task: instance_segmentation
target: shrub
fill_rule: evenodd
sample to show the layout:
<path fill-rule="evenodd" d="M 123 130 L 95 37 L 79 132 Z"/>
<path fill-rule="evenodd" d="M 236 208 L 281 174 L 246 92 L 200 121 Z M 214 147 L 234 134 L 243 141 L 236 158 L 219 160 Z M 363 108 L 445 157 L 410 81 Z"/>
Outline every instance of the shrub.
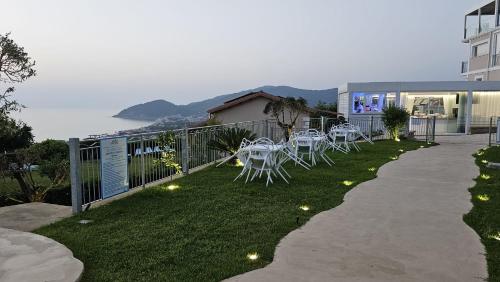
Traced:
<path fill-rule="evenodd" d="M 40 143 L 37 143 L 25 149 L 21 149 L 12 154 L 4 155 L 1 161 L 0 167 L 1 173 L 14 179 L 18 182 L 21 192 L 19 201 L 26 202 L 43 202 L 48 191 L 56 187 L 60 187 L 67 182 L 69 175 L 69 150 L 68 145 L 63 141 L 47 140 Z M 39 178 L 33 177 L 33 173 L 36 168 L 40 176 L 44 176 L 50 180 L 46 182 L 39 181 Z"/>
<path fill-rule="evenodd" d="M 391 105 L 383 110 L 382 120 L 392 139 L 399 141 L 399 133 L 400 129 L 404 127 L 409 119 L 410 115 L 406 110 L 406 109 Z"/>
<path fill-rule="evenodd" d="M 160 165 L 164 166 L 169 169 L 174 169 L 176 174 L 181 173 L 182 169 L 181 165 L 178 163 L 175 148 L 174 150 L 176 140 L 175 139 L 175 134 L 171 131 L 166 132 L 162 133 L 158 136 L 158 142 L 161 149 L 162 150 L 160 159 L 154 161 L 155 165 Z"/>
<path fill-rule="evenodd" d="M 250 140 L 254 140 L 257 136 L 249 130 L 238 128 L 227 128 L 222 130 L 219 134 L 214 140 L 210 140 L 207 144 L 209 148 L 229 153 L 231 155 L 235 154 L 239 148 L 241 143 L 244 138 Z"/>

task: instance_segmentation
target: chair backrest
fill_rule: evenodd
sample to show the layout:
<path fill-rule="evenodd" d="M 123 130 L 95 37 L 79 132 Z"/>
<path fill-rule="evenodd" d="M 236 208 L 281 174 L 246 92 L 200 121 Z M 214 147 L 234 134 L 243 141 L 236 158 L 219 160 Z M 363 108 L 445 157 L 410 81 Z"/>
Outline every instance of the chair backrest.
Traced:
<path fill-rule="evenodd" d="M 262 138 L 259 138 L 253 141 L 252 144 L 256 144 L 269 145 L 274 145 L 274 143 L 271 139 L 264 137 L 260 137 Z"/>

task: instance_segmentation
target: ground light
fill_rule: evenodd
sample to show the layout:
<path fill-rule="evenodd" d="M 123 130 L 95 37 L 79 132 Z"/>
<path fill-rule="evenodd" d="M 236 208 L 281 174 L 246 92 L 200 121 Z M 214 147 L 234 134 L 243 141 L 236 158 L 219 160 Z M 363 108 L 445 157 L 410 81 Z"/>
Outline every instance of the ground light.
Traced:
<path fill-rule="evenodd" d="M 252 261 L 254 261 L 258 259 L 259 257 L 259 255 L 255 252 L 247 254 L 247 258 Z"/>
<path fill-rule="evenodd" d="M 481 176 L 480 177 L 485 180 L 488 180 L 492 177 L 489 175 L 485 174 L 481 174 Z"/>
<path fill-rule="evenodd" d="M 481 156 L 484 155 L 484 151 L 479 151 L 478 153 L 477 151 L 477 156 Z"/>
<path fill-rule="evenodd" d="M 373 172 L 377 169 L 375 167 L 371 167 L 367 169 L 371 172 Z"/>
<path fill-rule="evenodd" d="M 353 181 L 345 180 L 341 183 L 346 186 L 350 186 L 353 185 L 354 182 Z"/>
<path fill-rule="evenodd" d="M 488 201 L 490 200 L 490 197 L 488 195 L 484 194 L 479 194 L 481 195 L 477 195 L 477 198 L 481 201 L 485 201 L 483 202 Z"/>
<path fill-rule="evenodd" d="M 180 186 L 175 184 L 170 184 L 172 185 L 168 185 L 166 188 L 171 191 L 172 191 L 176 190 L 180 188 Z"/>
<path fill-rule="evenodd" d="M 391 160 L 397 160 L 399 158 L 397 156 L 393 156 L 392 158 L 391 156 Z"/>
<path fill-rule="evenodd" d="M 243 161 L 242 163 L 240 159 L 237 159 L 236 162 L 236 167 L 243 167 L 244 165 Z"/>
<path fill-rule="evenodd" d="M 404 149 L 399 149 L 399 152 L 403 153 L 404 151 Z"/>
<path fill-rule="evenodd" d="M 309 211 L 310 209 L 310 207 L 306 205 L 301 205 L 299 208 L 304 211 Z"/>
<path fill-rule="evenodd" d="M 483 160 L 481 161 L 483 164 L 487 164 L 489 162 L 487 160 Z"/>
<path fill-rule="evenodd" d="M 426 146 L 421 145 L 420 148 L 424 148 Z"/>
<path fill-rule="evenodd" d="M 500 232 L 498 232 L 495 234 L 489 235 L 488 238 L 493 239 L 499 241 L 500 241 Z"/>
<path fill-rule="evenodd" d="M 84 224 L 88 224 L 93 222 L 93 220 L 90 220 L 85 219 L 81 220 L 77 223 Z"/>

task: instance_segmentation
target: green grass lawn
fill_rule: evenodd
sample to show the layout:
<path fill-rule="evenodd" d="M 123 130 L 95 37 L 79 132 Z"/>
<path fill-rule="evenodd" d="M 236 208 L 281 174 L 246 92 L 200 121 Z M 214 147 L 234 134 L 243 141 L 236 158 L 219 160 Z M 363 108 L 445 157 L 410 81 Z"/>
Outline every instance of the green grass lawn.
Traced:
<path fill-rule="evenodd" d="M 485 150 L 481 150 L 475 155 L 476 159 L 476 163 L 480 168 L 481 174 L 476 180 L 476 185 L 470 189 L 472 196 L 473 208 L 464 218 L 465 222 L 471 226 L 479 235 L 486 249 L 486 256 L 488 265 L 489 281 L 500 281 L 500 170 L 487 168 L 483 160 L 500 163 L 500 146 L 489 148 Z"/>
<path fill-rule="evenodd" d="M 293 177 L 290 186 L 280 180 L 266 188 L 265 179 L 244 185 L 244 180 L 233 182 L 233 178 L 238 174 L 241 168 L 235 167 L 211 167 L 175 181 L 179 188 L 175 190 L 165 189 L 169 184 L 147 189 L 129 197 L 40 229 L 35 232 L 54 239 L 68 246 L 86 266 L 82 281 L 217 281 L 267 265 L 272 261 L 276 245 L 288 233 L 302 225 L 314 215 L 342 204 L 345 193 L 360 183 L 374 178 L 379 167 L 404 151 L 417 149 L 425 143 L 410 141 L 379 141 L 374 145 L 362 144 L 362 152 L 346 155 L 339 153 L 332 155 L 337 164 L 331 168 L 322 162 L 310 171 L 291 165 L 286 168 Z M 251 262 L 246 256 L 255 251 L 260 257 Z M 77 223 L 82 219 L 91 219 L 92 223 L 84 225 Z M 305 211 L 298 208 L 302 205 L 308 205 L 311 210 Z M 345 180 L 354 182 L 350 187 L 344 184 Z"/>

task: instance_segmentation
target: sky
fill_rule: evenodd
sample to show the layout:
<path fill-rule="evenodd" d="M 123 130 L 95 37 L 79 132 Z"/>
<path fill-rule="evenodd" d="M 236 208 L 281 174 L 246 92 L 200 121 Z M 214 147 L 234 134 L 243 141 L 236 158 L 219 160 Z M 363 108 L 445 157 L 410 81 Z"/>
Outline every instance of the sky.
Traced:
<path fill-rule="evenodd" d="M 337 87 L 347 82 L 384 81 L 460 80 L 460 62 L 466 59 L 468 47 L 461 41 L 463 34 L 463 18 L 465 11 L 480 4 L 480 0 L 285 0 L 196 0 L 145 0 L 137 1 L 115 0 L 31 0 L 1 0 L 0 33 L 11 32 L 11 37 L 36 60 L 38 75 L 18 87 L 14 96 L 29 108 L 113 108 L 118 109 L 156 99 L 163 99 L 179 104 L 183 104 L 265 85 L 286 85 L 307 89 L 324 89 Z"/>

